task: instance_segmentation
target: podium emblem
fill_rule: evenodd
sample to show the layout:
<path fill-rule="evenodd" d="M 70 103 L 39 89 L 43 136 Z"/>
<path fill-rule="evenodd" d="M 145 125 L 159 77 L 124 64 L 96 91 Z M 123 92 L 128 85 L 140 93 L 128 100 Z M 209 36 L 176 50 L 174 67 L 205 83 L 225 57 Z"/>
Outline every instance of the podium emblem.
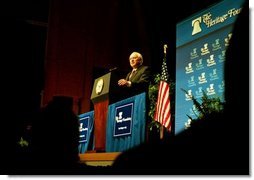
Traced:
<path fill-rule="evenodd" d="M 96 85 L 96 94 L 98 95 L 102 92 L 104 83 L 103 79 L 101 79 L 103 78 L 99 79 Z"/>

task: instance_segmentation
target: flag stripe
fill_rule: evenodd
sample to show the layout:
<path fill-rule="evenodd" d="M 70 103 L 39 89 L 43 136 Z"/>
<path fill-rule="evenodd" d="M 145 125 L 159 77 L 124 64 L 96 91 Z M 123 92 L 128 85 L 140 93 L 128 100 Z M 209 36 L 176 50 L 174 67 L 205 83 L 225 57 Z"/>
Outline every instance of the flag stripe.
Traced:
<path fill-rule="evenodd" d="M 167 104 L 170 102 L 166 100 L 169 98 L 169 88 L 166 83 L 163 84 L 167 87 L 163 88 L 165 89 L 163 97 L 165 98 L 163 100 L 162 98 L 163 104 L 162 111 L 162 115 L 165 113 L 166 109 L 165 109 L 167 105 Z"/>
<path fill-rule="evenodd" d="M 160 104 L 161 104 L 159 112 L 159 119 L 161 120 L 159 120 L 163 125 L 164 117 L 163 112 L 165 109 L 165 105 L 166 101 L 163 100 L 166 98 L 165 96 L 167 93 L 166 89 L 168 89 L 164 86 L 167 84 L 163 83 L 162 88 L 163 86 L 162 94 L 163 92 L 163 95 L 160 100 Z"/>
<path fill-rule="evenodd" d="M 157 106 L 156 112 L 156 116 L 155 119 L 158 120 L 158 116 L 159 112 L 158 112 L 160 109 L 161 95 L 162 91 L 161 88 L 162 90 L 161 81 L 160 83 L 158 95 Z M 159 120 L 159 122 L 160 122 L 160 121 Z"/>
<path fill-rule="evenodd" d="M 166 100 L 169 98 L 169 94 L 168 91 L 169 89 L 166 83 L 164 81 L 163 83 L 163 89 L 164 87 L 163 94 L 163 98 L 161 100 L 162 107 L 161 107 L 159 115 L 160 119 L 160 121 L 164 126 L 165 122 L 165 112 L 167 108 L 167 103 L 170 102 Z"/>
<path fill-rule="evenodd" d="M 168 101 L 167 107 L 164 109 L 166 109 L 165 114 L 165 118 L 163 119 L 165 119 L 169 118 L 170 114 L 170 101 Z"/>
<path fill-rule="evenodd" d="M 158 103 L 158 115 L 157 113 L 158 118 L 157 116 L 159 122 L 162 123 L 163 121 L 162 115 L 161 111 L 163 110 L 163 99 L 166 91 L 165 90 L 164 84 L 165 85 L 163 82 L 160 82 L 160 88 L 161 86 L 160 91 L 160 95 Z"/>
<path fill-rule="evenodd" d="M 170 112 L 166 113 L 165 114 L 164 121 L 164 125 L 167 127 L 170 121 L 171 116 Z M 167 107 L 167 108 L 169 112 L 170 106 L 170 105 Z"/>
<path fill-rule="evenodd" d="M 165 106 L 162 113 L 163 119 L 163 125 L 166 124 L 168 115 L 169 115 L 169 101 L 166 101 L 165 104 Z"/>

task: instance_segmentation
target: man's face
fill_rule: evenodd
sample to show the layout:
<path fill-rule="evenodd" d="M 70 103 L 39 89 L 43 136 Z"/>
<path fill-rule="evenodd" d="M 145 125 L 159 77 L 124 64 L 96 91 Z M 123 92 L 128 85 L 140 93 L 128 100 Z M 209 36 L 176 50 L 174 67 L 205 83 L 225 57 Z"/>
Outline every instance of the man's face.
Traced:
<path fill-rule="evenodd" d="M 138 54 L 134 53 L 132 53 L 129 58 L 130 64 L 130 65 L 132 68 L 136 68 L 139 67 L 141 59 L 139 58 Z"/>

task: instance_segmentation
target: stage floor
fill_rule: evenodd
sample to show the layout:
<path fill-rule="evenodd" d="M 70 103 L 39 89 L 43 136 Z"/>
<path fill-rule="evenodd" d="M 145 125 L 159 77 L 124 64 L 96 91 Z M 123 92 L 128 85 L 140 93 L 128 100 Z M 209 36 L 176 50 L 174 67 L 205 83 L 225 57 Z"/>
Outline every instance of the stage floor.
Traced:
<path fill-rule="evenodd" d="M 84 154 L 79 154 L 80 160 L 82 162 L 88 164 L 86 165 L 97 166 L 110 166 L 112 165 L 114 161 L 121 152 L 112 152 L 108 153 L 96 152 L 87 152 Z"/>

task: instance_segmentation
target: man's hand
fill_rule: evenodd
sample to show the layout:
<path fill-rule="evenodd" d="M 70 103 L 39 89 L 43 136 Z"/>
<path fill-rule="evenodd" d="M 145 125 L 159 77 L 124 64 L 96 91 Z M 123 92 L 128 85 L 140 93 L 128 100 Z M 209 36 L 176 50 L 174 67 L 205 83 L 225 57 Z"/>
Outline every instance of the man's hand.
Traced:
<path fill-rule="evenodd" d="M 121 86 L 125 86 L 130 87 L 131 83 L 131 82 L 124 79 L 120 79 L 118 82 L 118 85 Z"/>

